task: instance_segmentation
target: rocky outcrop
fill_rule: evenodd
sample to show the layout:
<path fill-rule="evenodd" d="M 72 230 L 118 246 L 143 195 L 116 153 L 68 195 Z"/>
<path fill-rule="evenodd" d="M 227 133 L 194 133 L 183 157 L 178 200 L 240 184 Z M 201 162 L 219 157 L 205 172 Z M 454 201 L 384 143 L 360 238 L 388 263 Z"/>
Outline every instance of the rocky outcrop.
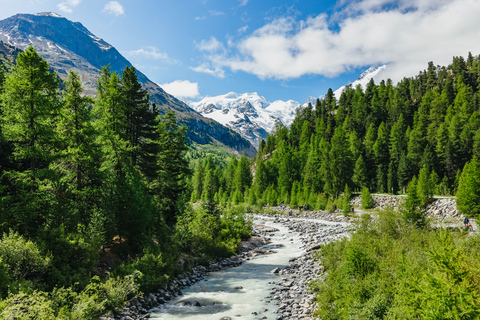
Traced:
<path fill-rule="evenodd" d="M 427 206 L 425 211 L 428 218 L 438 219 L 457 218 L 461 218 L 456 206 L 456 198 L 436 197 L 435 196 Z M 381 209 L 392 208 L 396 210 L 400 209 L 405 200 L 406 196 L 400 195 L 372 195 L 375 205 L 374 209 Z M 351 204 L 357 207 L 361 206 L 361 196 L 356 196 L 351 199 Z"/>

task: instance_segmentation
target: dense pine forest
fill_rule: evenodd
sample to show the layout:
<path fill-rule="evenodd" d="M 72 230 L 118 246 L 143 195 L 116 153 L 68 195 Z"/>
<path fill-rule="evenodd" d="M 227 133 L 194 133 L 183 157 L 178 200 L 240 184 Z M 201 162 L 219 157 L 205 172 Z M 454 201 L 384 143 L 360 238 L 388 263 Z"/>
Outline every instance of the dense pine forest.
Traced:
<path fill-rule="evenodd" d="M 96 319 L 102 314 L 122 307 L 126 301 L 140 292 L 147 293 L 164 286 L 169 279 L 197 264 L 207 263 L 211 258 L 234 255 L 240 241 L 250 236 L 252 223 L 243 217 L 246 212 L 268 212 L 268 207 L 283 203 L 293 208 L 306 205 L 319 210 L 350 212 L 350 194 L 361 191 L 367 208 L 370 192 L 408 194 L 403 212 L 381 212 L 375 220 L 363 216 L 351 238 L 326 246 L 320 254 L 329 277 L 313 286 L 317 292 L 322 319 L 365 319 L 425 317 L 429 311 L 447 303 L 449 313 L 463 297 L 467 302 L 456 309 L 476 304 L 480 296 L 475 268 L 480 254 L 474 250 L 468 255 L 459 253 L 477 243 L 471 236 L 430 231 L 422 211 L 432 195 L 456 195 L 459 211 L 473 218 L 480 213 L 480 119 L 479 111 L 480 59 L 469 54 L 467 58 L 455 57 L 447 68 L 431 64 L 416 77 L 404 79 L 395 85 L 389 80 L 375 84 L 372 79 L 366 88 L 348 86 L 337 100 L 331 90 L 313 106 L 298 109 L 295 120 L 289 128 L 279 123 L 260 145 L 256 157 L 227 155 L 216 146 L 187 146 L 184 127 L 178 126 L 173 113 L 161 116 L 138 81 L 135 69 L 128 66 L 120 75 L 106 66 L 100 72 L 95 99 L 83 94 L 79 76 L 72 71 L 64 82 L 50 69 L 48 63 L 32 47 L 18 54 L 15 65 L 0 68 L 0 318 L 39 319 Z M 413 274 L 424 283 L 432 282 L 437 286 L 417 286 L 414 292 L 402 289 L 416 280 L 406 277 Z M 433 298 L 422 310 L 418 300 L 446 292 L 454 298 Z M 457 265 L 449 264 L 446 254 L 455 257 Z M 464 309 L 473 319 L 477 313 Z M 184 269 L 177 267 L 180 258 Z"/>
<path fill-rule="evenodd" d="M 382 81 L 377 86 L 372 79 L 365 89 L 348 86 L 337 100 L 331 90 L 313 106 L 298 109 L 294 123 L 288 128 L 279 123 L 265 141 L 261 142 L 256 158 L 250 163 L 244 156 L 239 160 L 233 157 L 221 171 L 209 159 L 197 165 L 194 173 L 192 201 L 210 197 L 225 207 L 229 203 L 269 204 L 274 205 L 282 203 L 295 207 L 307 204 L 311 208 L 322 209 L 334 209 L 342 204 L 337 200 L 344 191 L 360 191 L 365 187 L 370 192 L 399 194 L 406 193 L 408 184 L 413 183 L 425 199 L 433 195 L 455 195 L 458 190 L 462 170 L 467 162 L 480 156 L 480 117 L 479 110 L 480 60 L 469 53 L 468 58 L 455 57 L 452 64 L 447 67 L 435 66 L 431 61 L 426 69 L 413 78 L 405 78 L 396 85 L 390 80 Z M 462 211 L 476 216 L 479 212 Z M 253 169 L 254 179 L 250 173 L 248 166 Z"/>
<path fill-rule="evenodd" d="M 50 69 L 48 63 L 31 47 L 18 55 L 15 66 L 6 72 L 4 66 L 0 68 L 0 319 L 97 319 L 102 313 L 122 307 L 125 301 L 141 291 L 148 292 L 164 286 L 168 279 L 185 270 L 176 266 L 182 252 L 186 270 L 193 264 L 204 263 L 214 257 L 228 256 L 234 253 L 241 238 L 249 238 L 250 228 L 243 215 L 226 213 L 213 215 L 201 206 L 194 208 L 187 203 L 190 196 L 189 186 L 191 173 L 186 157 L 187 149 L 184 127 L 178 127 L 173 112 L 159 117 L 155 104 L 150 104 L 148 95 L 137 80 L 136 70 L 129 66 L 119 75 L 105 66 L 99 75 L 97 97 L 93 99 L 83 95 L 79 76 L 72 71 L 64 82 Z"/>

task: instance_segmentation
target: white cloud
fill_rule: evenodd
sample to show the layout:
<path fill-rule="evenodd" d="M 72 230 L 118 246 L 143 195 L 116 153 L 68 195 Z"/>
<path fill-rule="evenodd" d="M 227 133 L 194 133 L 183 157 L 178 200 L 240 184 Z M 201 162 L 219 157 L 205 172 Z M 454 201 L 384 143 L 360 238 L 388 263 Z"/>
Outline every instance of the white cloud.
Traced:
<path fill-rule="evenodd" d="M 124 8 L 119 2 L 115 1 L 109 1 L 104 7 L 103 12 L 105 12 L 109 14 L 114 14 L 115 16 L 124 15 Z"/>
<path fill-rule="evenodd" d="M 203 40 L 198 44 L 195 46 L 201 51 L 214 52 L 223 50 L 225 49 L 222 43 L 218 41 L 215 37 L 212 36 L 209 40 Z"/>
<path fill-rule="evenodd" d="M 58 9 L 64 12 L 68 13 L 72 13 L 74 8 L 80 4 L 81 2 L 81 0 L 67 0 L 67 1 L 60 3 L 57 5 Z"/>
<path fill-rule="evenodd" d="M 244 6 L 248 4 L 247 3 L 250 1 L 248 0 L 239 0 L 239 4 L 240 6 Z"/>
<path fill-rule="evenodd" d="M 241 34 L 246 32 L 248 28 L 248 25 L 246 25 L 242 27 L 237 30 L 239 34 L 240 33 Z"/>
<path fill-rule="evenodd" d="M 200 96 L 199 90 L 198 83 L 193 83 L 187 80 L 177 80 L 170 83 L 159 84 L 166 92 L 180 99 L 192 99 L 196 98 Z"/>
<path fill-rule="evenodd" d="M 170 58 L 167 53 L 160 51 L 158 48 L 150 46 L 148 47 L 147 47 L 136 50 L 125 52 L 124 53 L 126 56 L 131 57 L 143 57 L 151 59 L 160 60 L 173 64 L 178 62 L 175 60 Z"/>
<path fill-rule="evenodd" d="M 196 72 L 204 73 L 209 74 L 221 79 L 225 78 L 225 72 L 222 68 L 218 67 L 211 67 L 208 63 L 204 63 L 197 67 L 191 67 L 192 70 Z"/>
<path fill-rule="evenodd" d="M 223 54 L 213 52 L 207 56 L 207 60 L 203 65 L 205 69 L 217 73 L 226 68 L 248 72 L 262 78 L 288 79 L 300 77 L 307 74 L 316 74 L 333 77 L 352 69 L 371 65 L 388 64 L 388 68 L 381 76 L 397 81 L 406 76 L 412 76 L 423 70 L 429 61 L 442 65 L 450 64 L 453 56 L 465 55 L 470 51 L 475 54 L 480 53 L 480 0 L 365 0 L 349 1 L 339 2 L 339 11 L 331 17 L 321 14 L 299 22 L 292 17 L 278 18 L 237 42 L 229 51 Z M 338 29 L 331 26 L 337 25 Z"/>

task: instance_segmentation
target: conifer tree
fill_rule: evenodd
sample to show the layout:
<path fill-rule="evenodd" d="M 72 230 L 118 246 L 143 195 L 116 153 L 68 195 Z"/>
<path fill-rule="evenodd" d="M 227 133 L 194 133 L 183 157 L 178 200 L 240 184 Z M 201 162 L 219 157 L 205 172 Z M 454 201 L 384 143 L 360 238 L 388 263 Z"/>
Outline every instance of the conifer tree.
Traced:
<path fill-rule="evenodd" d="M 156 129 L 158 122 L 156 106 L 152 106 L 152 110 L 150 110 L 149 97 L 147 93 L 138 81 L 137 74 L 134 67 L 130 66 L 125 69 L 122 74 L 121 85 L 122 92 L 124 97 L 126 126 L 125 131 L 125 138 L 128 143 L 130 157 L 132 165 L 139 168 L 143 175 L 147 177 L 155 177 L 155 171 L 159 169 L 155 165 L 155 156 L 159 151 L 156 142 Z"/>
<path fill-rule="evenodd" d="M 336 129 L 331 141 L 331 148 L 329 154 L 329 159 L 330 161 L 329 166 L 331 171 L 332 181 L 331 190 L 325 190 L 329 193 L 336 196 L 341 193 L 346 183 L 350 183 L 352 168 L 352 164 L 351 154 L 349 146 L 349 142 L 345 133 L 343 126 L 341 126 Z"/>
<path fill-rule="evenodd" d="M 352 180 L 358 188 L 361 188 L 366 185 L 367 178 L 366 177 L 365 162 L 364 164 L 363 155 L 362 157 L 361 153 L 356 162 L 353 173 Z"/>
<path fill-rule="evenodd" d="M 249 161 L 245 153 L 244 153 L 238 162 L 237 166 L 235 170 L 234 183 L 236 190 L 240 191 L 243 194 L 247 188 L 251 185 L 252 181 L 252 175 L 250 169 Z"/>
<path fill-rule="evenodd" d="M 350 189 L 348 186 L 348 184 L 346 184 L 344 190 L 342 202 L 343 202 L 342 211 L 344 215 L 348 215 L 350 213 L 351 209 L 351 203 L 350 205 L 351 198 L 351 194 Z"/>
<path fill-rule="evenodd" d="M 176 222 L 177 215 L 182 212 L 184 205 L 184 198 L 183 194 L 187 188 L 187 181 L 191 174 L 185 157 L 185 153 L 188 148 L 186 142 L 186 127 L 178 125 L 176 120 L 175 115 L 172 111 L 168 111 L 165 115 L 159 118 L 158 124 L 155 133 L 159 151 L 156 157 L 158 167 L 157 178 L 153 191 L 157 198 L 157 202 L 161 204 L 161 210 L 167 223 L 171 226 Z M 216 186 L 213 190 L 213 196 L 216 190 Z"/>
<path fill-rule="evenodd" d="M 18 55 L 14 69 L 6 78 L 1 99 L 3 104 L 2 129 L 5 139 L 11 143 L 13 150 L 13 159 L 16 163 L 17 170 L 9 172 L 8 177 L 15 193 L 10 195 L 11 208 L 15 210 L 7 219 L 12 220 L 10 226 L 16 230 L 31 234 L 37 231 L 39 226 L 43 225 L 50 208 L 41 204 L 45 199 L 40 188 L 41 183 L 51 177 L 53 172 L 49 169 L 49 165 L 58 155 L 58 141 L 55 133 L 58 117 L 60 104 L 57 96 L 58 82 L 55 74 L 50 71 L 48 63 L 41 57 L 37 53 L 33 47 L 30 47 Z"/>
<path fill-rule="evenodd" d="M 201 199 L 202 195 L 203 187 L 204 174 L 203 161 L 199 158 L 196 162 L 194 171 L 192 179 L 192 185 L 193 189 L 190 201 L 192 202 L 196 202 Z"/>
<path fill-rule="evenodd" d="M 367 187 L 363 187 L 362 189 L 361 196 L 361 207 L 364 209 L 370 209 L 374 207 L 375 205 L 373 198 L 368 188 Z"/>
<path fill-rule="evenodd" d="M 471 217 L 478 217 L 480 214 L 480 164 L 475 156 L 473 159 L 464 166 L 460 179 L 457 192 L 456 191 L 457 201 L 457 206 L 460 213 L 466 216 Z"/>
<path fill-rule="evenodd" d="M 58 128 L 58 134 L 61 138 L 62 147 L 61 156 L 56 162 L 53 167 L 62 175 L 61 183 L 57 185 L 64 190 L 60 190 L 62 195 L 67 192 L 67 196 L 62 196 L 63 200 L 70 197 L 73 202 L 73 207 L 79 216 L 69 223 L 76 229 L 78 222 L 87 226 L 91 217 L 92 210 L 95 210 L 95 203 L 99 200 L 94 195 L 100 190 L 102 182 L 101 174 L 99 170 L 100 154 L 97 146 L 95 143 L 96 133 L 93 127 L 90 109 L 93 104 L 93 99 L 82 95 L 83 90 L 81 85 L 79 76 L 75 72 L 71 71 L 68 76 L 66 83 L 66 89 L 63 106 L 61 112 L 61 119 Z M 65 212 L 62 215 L 63 220 L 69 216 Z M 64 220 L 61 222 L 68 226 L 68 222 Z M 70 210 L 63 208 L 67 212 Z"/>
<path fill-rule="evenodd" d="M 389 155 L 389 135 L 386 126 L 383 121 L 378 128 L 378 133 L 377 138 L 373 146 L 373 150 L 375 157 L 376 163 L 385 167 L 388 165 Z"/>

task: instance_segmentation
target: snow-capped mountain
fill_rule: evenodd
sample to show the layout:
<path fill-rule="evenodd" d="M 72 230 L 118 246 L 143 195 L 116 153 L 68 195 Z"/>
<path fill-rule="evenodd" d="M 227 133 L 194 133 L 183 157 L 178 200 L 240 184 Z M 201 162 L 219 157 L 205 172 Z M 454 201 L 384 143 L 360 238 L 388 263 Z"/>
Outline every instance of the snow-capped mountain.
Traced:
<path fill-rule="evenodd" d="M 375 67 L 373 66 L 368 69 L 361 74 L 358 79 L 351 83 L 352 88 L 356 88 L 359 84 L 365 90 L 367 86 L 371 79 L 375 77 L 379 73 L 387 68 L 387 65 L 381 65 L 383 66 Z M 338 89 L 334 91 L 335 96 L 338 100 L 339 99 L 341 94 L 345 88 L 347 86 L 343 86 Z"/>
<path fill-rule="evenodd" d="M 278 100 L 271 103 L 265 98 L 256 93 L 248 93 L 240 94 L 231 92 L 227 94 L 213 97 L 208 96 L 198 102 L 190 102 L 190 106 L 195 110 L 204 116 L 215 120 L 239 133 L 243 137 L 251 142 L 254 146 L 258 146 L 261 139 L 266 139 L 267 135 L 274 127 L 276 121 L 279 121 L 285 125 L 289 125 L 293 122 L 295 115 L 295 111 L 301 104 L 293 100 L 285 101 Z"/>
<path fill-rule="evenodd" d="M 244 138 L 250 141 L 257 148 L 261 139 L 266 139 L 267 134 L 273 129 L 276 121 L 279 121 L 288 127 L 292 123 L 295 117 L 295 112 L 298 107 L 307 107 L 309 103 L 315 108 L 317 97 L 309 96 L 302 106 L 299 102 L 293 100 L 285 101 L 279 100 L 272 102 L 255 92 L 240 94 L 231 92 L 227 94 L 216 96 L 208 96 L 198 102 L 187 102 L 191 107 L 205 117 L 213 119 L 237 132 Z M 351 83 L 353 88 L 360 84 L 364 90 L 370 80 L 386 68 L 386 65 L 378 67 L 371 67 L 361 74 L 358 79 Z M 343 86 L 333 92 L 338 99 L 346 86 Z M 324 95 L 317 98 L 323 99 Z"/>

